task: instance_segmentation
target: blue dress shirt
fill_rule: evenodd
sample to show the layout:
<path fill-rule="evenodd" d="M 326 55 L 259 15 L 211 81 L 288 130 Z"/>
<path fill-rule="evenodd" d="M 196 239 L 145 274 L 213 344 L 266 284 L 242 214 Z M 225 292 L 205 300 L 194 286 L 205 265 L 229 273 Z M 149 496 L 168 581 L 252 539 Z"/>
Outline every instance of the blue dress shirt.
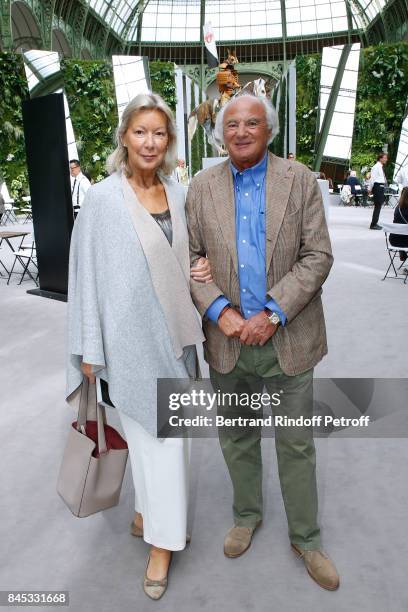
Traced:
<path fill-rule="evenodd" d="M 248 319 L 267 308 L 278 313 L 281 319 L 282 326 L 286 323 L 286 316 L 275 301 L 267 296 L 265 255 L 266 249 L 265 205 L 266 195 L 266 174 L 268 157 L 266 153 L 263 159 L 253 167 L 240 171 L 231 163 L 234 185 L 235 201 L 236 244 L 237 250 L 241 313 L 244 318 Z M 224 296 L 220 296 L 213 301 L 204 315 L 211 320 L 217 322 L 222 309 L 231 302 Z"/>

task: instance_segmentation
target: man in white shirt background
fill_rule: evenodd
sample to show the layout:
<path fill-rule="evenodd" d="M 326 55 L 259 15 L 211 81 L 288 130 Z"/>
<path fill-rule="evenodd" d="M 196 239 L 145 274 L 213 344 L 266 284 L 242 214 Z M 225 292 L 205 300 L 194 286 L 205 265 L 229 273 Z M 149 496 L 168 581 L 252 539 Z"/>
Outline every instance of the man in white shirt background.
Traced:
<path fill-rule="evenodd" d="M 87 177 L 82 173 L 79 160 L 73 159 L 69 161 L 70 166 L 71 182 L 71 186 L 72 202 L 75 214 L 76 215 L 81 207 L 86 193 L 91 184 Z"/>
<path fill-rule="evenodd" d="M 384 167 L 388 160 L 388 156 L 385 152 L 378 155 L 376 164 L 371 169 L 370 187 L 373 195 L 374 207 L 370 229 L 378 230 L 382 229 L 378 222 L 382 205 L 385 200 L 384 193 L 384 189 L 387 183 L 384 171 Z"/>

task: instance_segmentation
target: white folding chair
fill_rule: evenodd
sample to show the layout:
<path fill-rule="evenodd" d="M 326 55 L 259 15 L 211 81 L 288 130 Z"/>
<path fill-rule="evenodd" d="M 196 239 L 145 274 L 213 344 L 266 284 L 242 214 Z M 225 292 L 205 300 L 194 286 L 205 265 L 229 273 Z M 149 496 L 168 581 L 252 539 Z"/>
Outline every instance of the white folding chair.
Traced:
<path fill-rule="evenodd" d="M 12 223 L 17 223 L 17 219 L 16 214 L 17 208 L 13 206 L 14 200 L 10 197 L 8 189 L 4 182 L 1 186 L 1 193 L 3 196 L 5 204 L 4 211 L 0 223 L 0 225 L 6 225 L 9 220 Z"/>
<path fill-rule="evenodd" d="M 18 284 L 20 285 L 24 279 L 26 273 L 35 283 L 38 287 L 37 279 L 38 277 L 38 268 L 37 263 L 35 242 L 33 241 L 31 245 L 21 245 L 18 251 L 13 251 L 13 254 L 15 257 L 13 265 L 9 273 L 7 284 L 9 284 L 12 274 L 18 274 L 21 272 L 15 272 L 14 269 L 17 262 L 22 266 L 21 278 Z M 35 269 L 33 277 L 32 271 L 28 268 L 31 264 Z"/>
<path fill-rule="evenodd" d="M 402 262 L 397 269 L 394 262 L 400 251 L 408 254 L 408 247 L 404 247 L 392 246 L 389 241 L 389 235 L 392 234 L 404 236 L 408 236 L 408 224 L 388 223 L 382 223 L 382 228 L 385 235 L 386 247 L 390 262 L 383 279 L 390 278 L 404 279 L 404 285 L 407 282 L 408 272 L 399 275 L 398 272 L 406 263 L 408 264 L 408 259 Z M 391 269 L 393 270 L 394 276 L 388 275 Z"/>
<path fill-rule="evenodd" d="M 0 258 L 0 267 L 1 265 L 0 272 L 0 277 L 3 277 L 8 278 L 9 274 L 9 272 L 7 268 L 1 259 L 1 257 Z M 6 273 L 7 274 L 3 274 L 2 270 L 3 268 Z M 2 247 L 0 245 L 0 252 L 2 249 Z M 0 254 L 1 256 L 1 253 Z"/>
<path fill-rule="evenodd" d="M 384 205 L 387 205 L 393 208 L 395 208 L 398 203 L 399 199 L 399 188 L 398 184 L 390 184 L 384 191 L 385 200 Z"/>
<path fill-rule="evenodd" d="M 30 222 L 28 221 L 32 221 L 32 211 L 31 207 L 27 207 L 29 206 L 22 208 L 21 207 L 20 212 L 25 215 L 25 218 L 22 223 L 24 224 Z"/>
<path fill-rule="evenodd" d="M 11 201 L 5 202 L 5 210 L 4 212 L 1 220 L 0 225 L 6 225 L 9 221 L 12 223 L 17 223 L 16 211 L 18 210 L 17 208 L 13 206 L 14 200 L 9 200 Z"/>

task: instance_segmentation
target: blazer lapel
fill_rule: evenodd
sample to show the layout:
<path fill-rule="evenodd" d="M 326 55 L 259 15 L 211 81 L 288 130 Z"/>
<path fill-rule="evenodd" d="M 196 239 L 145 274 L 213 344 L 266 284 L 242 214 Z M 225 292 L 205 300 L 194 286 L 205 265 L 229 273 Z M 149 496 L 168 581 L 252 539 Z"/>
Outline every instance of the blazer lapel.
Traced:
<path fill-rule="evenodd" d="M 266 272 L 268 272 L 279 232 L 282 224 L 292 186 L 294 175 L 291 171 L 280 167 L 280 159 L 270 153 L 268 157 L 266 184 L 266 256 L 265 260 L 266 268 Z"/>
<path fill-rule="evenodd" d="M 186 226 L 182 219 L 183 207 L 179 204 L 178 199 L 180 197 L 174 186 L 166 177 L 160 176 L 160 179 L 164 187 L 171 216 L 172 222 L 172 232 L 173 238 L 171 247 L 179 263 L 184 274 L 189 282 L 190 280 L 190 268 L 188 244 L 188 234 Z"/>
<path fill-rule="evenodd" d="M 220 164 L 215 170 L 212 176 L 212 181 L 210 181 L 210 187 L 215 213 L 227 247 L 230 253 L 236 273 L 238 269 L 236 238 L 235 213 L 235 197 L 232 174 L 229 164 L 229 159 L 225 162 Z"/>

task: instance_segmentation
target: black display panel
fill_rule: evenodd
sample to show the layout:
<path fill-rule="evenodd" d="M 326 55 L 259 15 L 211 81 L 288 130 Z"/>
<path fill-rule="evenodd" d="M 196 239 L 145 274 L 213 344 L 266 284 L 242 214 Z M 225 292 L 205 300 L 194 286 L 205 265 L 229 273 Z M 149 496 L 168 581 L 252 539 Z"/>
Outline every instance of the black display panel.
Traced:
<path fill-rule="evenodd" d="M 59 299 L 66 299 L 68 287 L 68 270 L 70 239 L 73 226 L 73 210 L 72 206 L 63 93 L 58 93 L 23 101 L 23 118 L 28 171 L 39 273 L 40 289 L 29 292 Z"/>

